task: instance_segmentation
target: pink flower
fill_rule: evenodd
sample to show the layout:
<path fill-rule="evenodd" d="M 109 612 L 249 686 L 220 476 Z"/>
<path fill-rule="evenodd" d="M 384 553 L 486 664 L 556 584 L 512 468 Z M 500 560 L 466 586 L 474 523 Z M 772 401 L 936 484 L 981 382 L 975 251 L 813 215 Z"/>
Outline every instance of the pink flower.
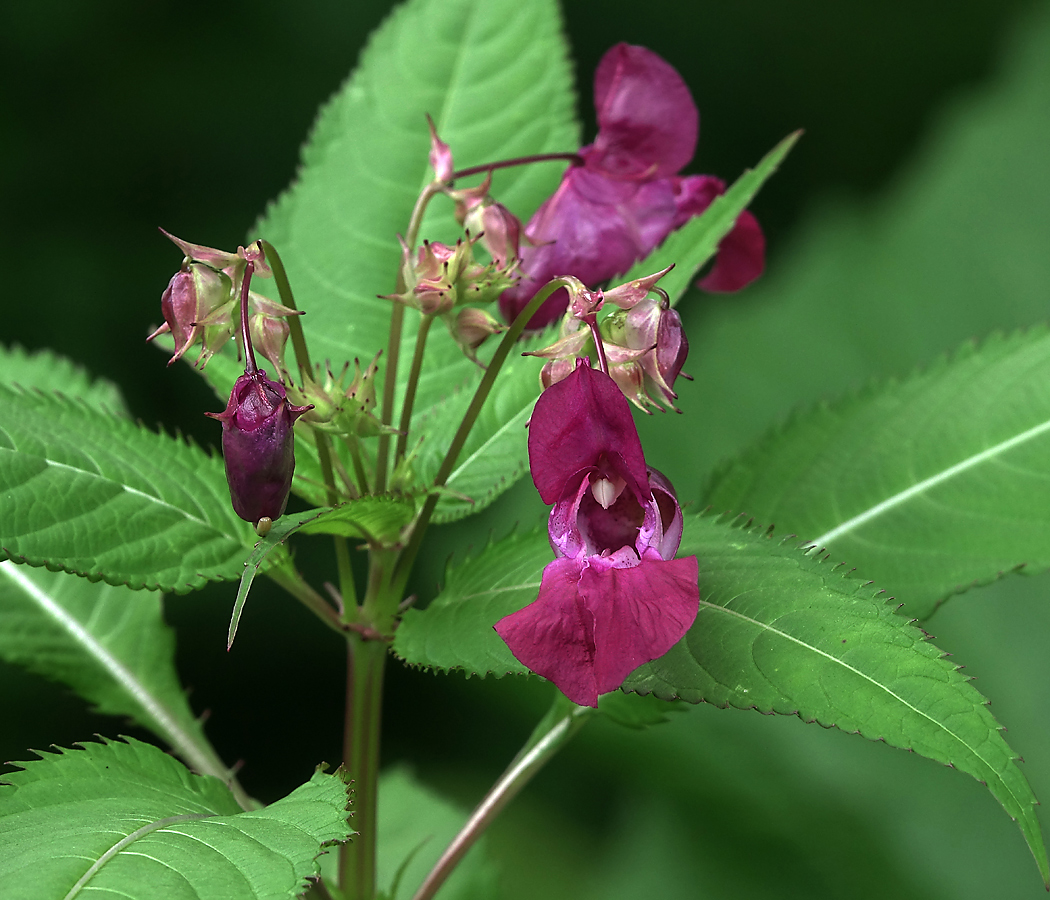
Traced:
<path fill-rule="evenodd" d="M 647 467 L 627 400 L 610 377 L 581 363 L 573 373 L 541 394 L 530 422 L 529 449 L 532 477 L 544 502 L 554 505 L 547 528 L 557 558 L 544 569 L 537 601 L 499 621 L 495 627 L 516 658 L 533 671 L 551 681 L 574 703 L 594 707 L 599 695 L 617 689 L 633 669 L 666 653 L 686 632 L 696 617 L 699 602 L 697 557 L 674 559 L 682 534 L 683 519 L 672 485 L 659 473 Z"/>
<path fill-rule="evenodd" d="M 591 287 L 627 270 L 637 260 L 645 257 L 675 229 L 705 210 L 725 189 L 723 181 L 707 175 L 680 177 L 678 172 L 694 157 L 700 117 L 687 86 L 671 65 L 648 49 L 621 43 L 610 49 L 601 59 L 595 77 L 595 102 L 599 130 L 594 143 L 579 150 L 584 163 L 567 170 L 557 191 L 542 205 L 526 226 L 526 234 L 534 246 L 523 247 L 521 269 L 524 279 L 501 295 L 501 309 L 510 322 L 538 290 L 555 276 L 573 275 Z M 745 210 L 723 240 L 714 267 L 698 285 L 709 292 L 739 290 L 760 274 L 764 265 L 764 238 L 755 218 Z M 539 328 L 554 320 L 565 309 L 566 293 L 562 289 L 549 298 L 530 322 L 530 328 Z"/>

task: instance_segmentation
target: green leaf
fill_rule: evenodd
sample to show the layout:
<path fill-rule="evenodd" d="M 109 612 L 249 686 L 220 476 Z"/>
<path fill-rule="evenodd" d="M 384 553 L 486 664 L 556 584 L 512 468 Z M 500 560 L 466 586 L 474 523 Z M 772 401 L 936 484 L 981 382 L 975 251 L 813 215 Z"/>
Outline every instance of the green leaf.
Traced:
<path fill-rule="evenodd" d="M 243 813 L 219 779 L 193 775 L 174 759 L 151 746 L 129 738 L 126 743 L 86 744 L 83 749 L 40 754 L 41 760 L 23 763 L 24 770 L 3 776 L 8 784 L 0 788 L 0 841 L 6 850 L 0 857 L 0 884 L 17 889 L 21 897 L 71 899 L 102 891 L 133 900 L 257 900 L 295 897 L 319 871 L 316 858 L 326 847 L 351 835 L 346 819 L 347 787 L 338 777 L 317 772 L 310 781 L 267 808 Z"/>
<path fill-rule="evenodd" d="M 402 530 L 412 519 L 415 510 L 411 499 L 388 496 L 370 496 L 351 501 L 333 508 L 314 509 L 283 516 L 274 523 L 267 535 L 256 543 L 244 565 L 236 597 L 228 634 L 228 648 L 232 646 L 247 597 L 253 582 L 261 567 L 290 536 L 298 532 L 306 534 L 332 534 L 390 545 L 396 543 Z M 282 556 L 277 565 L 284 561 Z"/>
<path fill-rule="evenodd" d="M 232 511 L 221 461 L 182 440 L 149 431 L 126 420 L 97 411 L 80 402 L 0 387 L 0 495 L 4 500 L 4 514 L 0 522 L 0 557 L 71 572 L 115 584 L 185 592 L 211 581 L 239 577 L 250 530 Z"/>
<path fill-rule="evenodd" d="M 686 707 L 678 703 L 668 703 L 653 695 L 643 695 L 615 691 L 599 696 L 598 711 L 615 723 L 636 730 L 644 730 L 648 727 L 669 722 L 669 713 L 684 711 Z"/>
<path fill-rule="evenodd" d="M 994 336 L 978 348 L 971 345 L 906 380 L 868 387 L 859 395 L 800 414 L 715 475 L 703 497 L 714 509 L 743 513 L 801 538 L 893 589 L 909 614 L 925 618 L 948 596 L 1017 569 L 1036 573 L 1050 566 L 1050 332 L 1044 327 L 1006 337 Z"/>
<path fill-rule="evenodd" d="M 803 132 L 797 131 L 788 136 L 767 153 L 753 170 L 746 170 L 723 195 L 717 197 L 702 215 L 693 219 L 668 237 L 663 244 L 647 257 L 633 265 L 625 275 L 614 279 L 615 283 L 626 282 L 648 276 L 674 263 L 675 268 L 660 280 L 660 286 L 669 294 L 672 304 L 676 303 L 686 291 L 698 270 L 716 254 L 720 240 L 733 228 L 741 212 L 746 209 L 767 179 L 773 174 L 801 136 Z"/>
<path fill-rule="evenodd" d="M 9 347 L 0 346 L 0 383 L 48 392 L 57 391 L 67 396 L 81 398 L 91 406 L 126 416 L 127 412 L 122 395 L 116 385 L 104 379 L 93 379 L 86 370 L 66 358 L 48 350 L 43 350 L 30 353 L 16 345 Z"/>
<path fill-rule="evenodd" d="M 432 114 L 442 139 L 449 143 L 460 167 L 519 156 L 576 149 L 579 145 L 571 69 L 555 0 L 492 0 L 481 5 L 470 0 L 427 0 L 401 6 L 373 35 L 353 76 L 321 113 L 306 149 L 297 181 L 269 210 L 257 226 L 257 234 L 271 241 L 282 255 L 300 307 L 306 311 L 302 323 L 314 361 L 369 360 L 387 344 L 391 302 L 376 297 L 393 291 L 400 257 L 397 235 L 405 231 L 418 193 L 429 180 L 427 114 Z M 440 326 L 431 329 L 415 409 L 422 416 L 456 391 L 472 392 L 477 370 Z M 492 184 L 496 198 L 525 218 L 556 188 L 564 164 L 546 163 L 497 171 Z M 437 197 L 427 215 L 420 237 L 453 242 L 460 232 L 447 199 Z M 405 315 L 398 380 L 404 386 L 420 316 L 410 309 Z M 483 444 L 508 424 L 489 415 L 478 428 L 477 440 Z M 505 476 L 496 473 L 477 493 L 494 495 Z M 259 281 L 252 286 L 274 298 L 273 284 Z M 308 454 L 302 475 L 319 480 Z M 410 443 L 422 435 L 437 441 L 414 422 Z M 232 386 L 232 370 L 218 387 L 220 395 Z M 419 473 L 423 484 L 434 474 L 429 469 Z M 379 379 L 385 378 L 385 357 L 381 362 Z M 428 454 L 442 455 L 447 444 Z M 462 417 L 457 406 L 448 415 Z"/>
<path fill-rule="evenodd" d="M 527 424 L 540 391 L 539 377 L 542 361 L 531 356 L 507 359 L 445 485 L 453 494 L 442 495 L 433 518 L 436 523 L 453 521 L 481 511 L 528 471 Z M 421 450 L 418 467 L 423 482 L 432 481 L 474 394 L 479 377 L 418 418 L 418 429 L 428 436 Z M 522 350 L 541 347 L 550 342 L 546 331 L 543 336 L 522 344 Z"/>
<path fill-rule="evenodd" d="M 1036 801 L 984 699 L 953 663 L 917 628 L 898 615 L 873 588 L 838 568 L 746 528 L 730 527 L 713 517 L 690 517 L 679 555 L 695 554 L 699 560 L 700 610 L 691 630 L 665 656 L 639 668 L 625 682 L 624 689 L 728 707 L 791 715 L 912 751 L 968 773 L 985 784 L 1019 826 L 1034 855 L 1044 882 L 1050 882 L 1050 871 L 1034 806 Z"/>
<path fill-rule="evenodd" d="M 200 722 L 194 717 L 181 686 L 174 666 L 175 634 L 163 621 L 160 596 L 88 581 L 62 572 L 53 572 L 5 561 L 0 564 L 0 658 L 45 677 L 65 683 L 104 714 L 125 716 L 163 738 L 186 762 L 202 773 L 225 774 L 225 769 L 205 737 Z"/>
<path fill-rule="evenodd" d="M 395 633 L 393 651 L 407 663 L 442 670 L 460 669 L 470 674 L 525 674 L 529 671 L 515 659 L 493 627 L 503 617 L 523 607 L 537 598 L 542 570 L 553 558 L 545 529 L 537 529 L 525 534 L 514 534 L 489 546 L 475 558 L 467 560 L 449 571 L 443 591 L 424 610 L 408 609 Z"/>
<path fill-rule="evenodd" d="M 383 772 L 380 780 L 378 807 L 378 883 L 389 900 L 411 897 L 466 820 L 467 812 L 422 785 L 404 767 Z M 486 854 L 485 838 L 482 838 L 455 869 L 438 896 L 447 900 L 485 900 L 497 895 L 497 874 Z"/>

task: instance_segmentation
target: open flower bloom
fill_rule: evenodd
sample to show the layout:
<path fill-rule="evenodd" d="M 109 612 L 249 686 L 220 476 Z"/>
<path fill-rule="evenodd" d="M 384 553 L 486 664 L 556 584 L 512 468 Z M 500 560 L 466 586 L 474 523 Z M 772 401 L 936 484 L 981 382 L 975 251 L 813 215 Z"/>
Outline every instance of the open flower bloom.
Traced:
<path fill-rule="evenodd" d="M 584 364 L 539 396 L 530 424 L 529 447 L 531 474 L 544 503 L 555 504 L 549 519 L 549 536 L 557 558 L 544 569 L 537 601 L 499 621 L 495 627 L 516 658 L 533 671 L 551 681 L 574 703 L 595 707 L 599 695 L 617 689 L 635 668 L 665 654 L 686 632 L 696 617 L 699 602 L 697 558 L 673 559 L 682 536 L 683 519 L 672 485 L 659 473 L 647 467 L 627 400 L 610 377 Z"/>
<path fill-rule="evenodd" d="M 672 66 L 647 48 L 618 43 L 601 59 L 595 77 L 595 104 L 599 129 L 594 143 L 578 151 L 584 162 L 567 170 L 557 191 L 541 206 L 525 228 L 532 245 L 522 248 L 522 281 L 502 294 L 501 309 L 510 322 L 540 288 L 554 277 L 573 275 L 591 287 L 627 270 L 663 242 L 669 233 L 705 210 L 726 189 L 723 181 L 708 175 L 680 177 L 678 173 L 693 157 L 699 130 L 699 114 L 686 84 Z M 702 289 L 721 292 L 739 290 L 763 272 L 765 240 L 755 218 L 745 210 L 720 245 L 715 265 L 698 284 Z M 559 290 L 549 298 L 530 322 L 530 328 L 543 327 L 565 310 L 566 293 Z"/>

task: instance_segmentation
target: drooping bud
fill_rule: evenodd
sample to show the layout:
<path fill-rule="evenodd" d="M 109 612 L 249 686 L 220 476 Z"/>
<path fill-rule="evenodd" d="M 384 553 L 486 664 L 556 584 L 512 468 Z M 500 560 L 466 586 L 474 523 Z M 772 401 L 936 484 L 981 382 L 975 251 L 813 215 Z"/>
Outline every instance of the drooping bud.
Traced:
<path fill-rule="evenodd" d="M 477 362 L 476 351 L 490 336 L 506 331 L 510 327 L 502 323 L 485 310 L 475 307 L 464 307 L 453 318 L 447 315 L 446 320 L 451 334 L 466 355 Z"/>
<path fill-rule="evenodd" d="M 224 308 L 228 320 L 233 304 L 230 279 L 224 274 L 203 263 L 186 263 L 171 279 L 161 298 L 161 310 L 166 322 L 146 339 L 151 340 L 162 334 L 170 331 L 175 341 L 175 352 L 170 361 L 169 365 L 182 357 L 204 334 L 206 326 L 205 320 L 221 312 Z M 232 322 L 225 338 L 233 334 Z"/>
<path fill-rule="evenodd" d="M 660 279 L 674 268 L 674 264 L 671 265 L 660 271 L 645 277 L 621 284 L 604 292 L 604 299 L 623 309 L 630 309 L 647 297 Z"/>
<path fill-rule="evenodd" d="M 264 517 L 274 520 L 282 515 L 287 503 L 294 467 L 294 443 L 292 426 L 296 418 L 308 410 L 310 406 L 294 406 L 289 403 L 283 385 L 269 379 L 264 371 L 257 369 L 241 376 L 234 385 L 227 407 L 223 412 L 206 414 L 221 421 L 223 429 L 222 445 L 226 474 L 234 510 L 242 518 L 254 524 Z"/>
<path fill-rule="evenodd" d="M 688 344 L 679 314 L 667 302 L 666 298 L 643 300 L 627 312 L 624 325 L 624 335 L 628 348 L 650 351 L 639 359 L 645 374 L 645 389 L 649 396 L 673 408 L 677 394 L 673 391 L 674 382 L 679 375 L 688 355 Z"/>
<path fill-rule="evenodd" d="M 521 221 L 503 205 L 488 198 L 484 201 L 476 204 L 468 210 L 463 223 L 470 233 L 477 234 L 486 250 L 490 253 L 497 268 L 506 268 L 515 261 L 520 259 L 520 246 L 523 229 Z"/>
<path fill-rule="evenodd" d="M 284 351 L 290 332 L 288 317 L 292 315 L 301 315 L 302 311 L 292 309 L 253 292 L 249 292 L 249 327 L 253 345 L 264 357 L 270 361 L 279 373 L 284 371 Z"/>

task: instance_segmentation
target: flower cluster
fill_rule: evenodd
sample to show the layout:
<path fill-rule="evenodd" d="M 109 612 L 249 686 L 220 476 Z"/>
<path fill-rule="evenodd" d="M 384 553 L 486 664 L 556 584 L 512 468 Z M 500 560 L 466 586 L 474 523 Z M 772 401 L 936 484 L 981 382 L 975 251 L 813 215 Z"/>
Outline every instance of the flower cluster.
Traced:
<path fill-rule="evenodd" d="M 688 355 L 688 345 L 679 314 L 670 306 L 668 295 L 655 285 L 670 268 L 607 290 L 590 291 L 576 279 L 568 279 L 569 307 L 562 321 L 559 338 L 548 347 L 525 354 L 547 359 L 540 375 L 541 387 L 546 388 L 561 380 L 574 370 L 578 358 L 587 354 L 592 348 L 607 361 L 608 373 L 630 401 L 646 412 L 662 403 L 672 408 L 678 396 L 672 387 L 681 372 Z M 607 300 L 619 307 L 598 326 L 597 315 Z M 658 293 L 658 298 L 649 297 L 651 292 Z"/>
<path fill-rule="evenodd" d="M 522 281 L 502 294 L 499 305 L 510 322 L 543 285 L 555 277 L 573 275 L 591 287 L 629 269 L 634 262 L 646 256 L 672 232 L 706 209 L 725 189 L 725 183 L 711 175 L 679 176 L 679 172 L 694 156 L 700 116 L 687 86 L 673 67 L 649 49 L 620 43 L 609 50 L 601 60 L 595 76 L 594 95 L 599 129 L 594 143 L 578 151 L 583 164 L 568 168 L 556 192 L 537 210 L 524 231 L 531 244 L 522 250 Z M 703 290 L 724 292 L 740 289 L 763 272 L 764 238 L 755 218 L 745 210 L 721 243 L 714 267 L 698 284 Z M 557 319 L 568 302 L 564 290 L 553 294 L 530 321 L 529 328 L 540 328 Z"/>
<path fill-rule="evenodd" d="M 161 298 L 161 311 L 165 322 L 146 339 L 150 341 L 165 333 L 171 333 L 176 347 L 168 365 L 178 360 L 199 341 L 203 347 L 195 364 L 200 368 L 237 333 L 241 289 L 250 262 L 255 275 L 268 278 L 272 275 L 259 242 L 255 242 L 232 253 L 184 241 L 160 229 L 184 253 L 184 260 L 179 270 L 171 279 Z M 286 317 L 300 313 L 248 290 L 249 325 L 255 345 L 279 372 L 283 367 L 283 355 L 289 332 Z"/>
<path fill-rule="evenodd" d="M 697 558 L 675 559 L 684 524 L 674 490 L 666 478 L 646 464 L 628 404 L 612 378 L 582 363 L 568 376 L 542 393 L 530 421 L 528 447 L 532 477 L 544 503 L 553 504 L 547 531 L 557 558 L 544 569 L 537 601 L 499 621 L 494 627 L 516 658 L 534 672 L 552 681 L 574 703 L 596 707 L 598 695 L 617 689 L 633 669 L 666 653 L 694 623 L 699 603 Z"/>

